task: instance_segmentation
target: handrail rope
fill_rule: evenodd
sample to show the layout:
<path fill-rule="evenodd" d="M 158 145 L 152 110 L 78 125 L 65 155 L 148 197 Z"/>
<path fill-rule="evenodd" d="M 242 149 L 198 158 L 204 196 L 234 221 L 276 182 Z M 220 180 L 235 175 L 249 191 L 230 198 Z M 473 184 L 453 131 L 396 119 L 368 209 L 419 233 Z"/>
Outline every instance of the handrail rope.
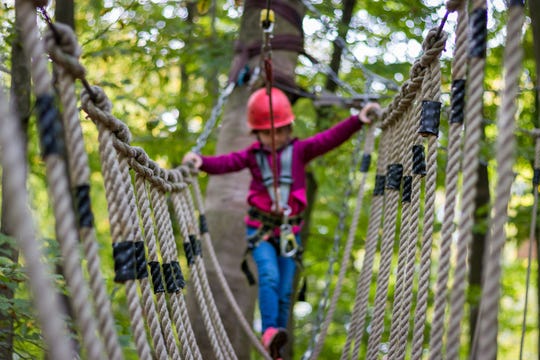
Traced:
<path fill-rule="evenodd" d="M 462 160 L 463 166 L 462 174 L 463 182 L 462 186 L 461 213 L 458 229 L 459 233 L 457 243 L 457 256 L 453 281 L 454 285 L 450 296 L 451 300 L 449 322 L 447 326 L 447 343 L 446 352 L 447 358 L 452 359 L 458 358 L 460 344 L 461 322 L 464 313 L 465 293 L 467 278 L 467 250 L 472 240 L 472 231 L 474 224 L 475 200 L 477 191 L 476 186 L 478 175 L 477 171 L 479 163 L 478 156 L 481 144 L 483 111 L 483 86 L 487 30 L 486 26 L 487 18 L 486 2 L 482 0 L 474 0 L 473 9 L 470 15 L 470 40 L 469 53 L 470 69 L 469 74 L 470 82 L 467 88 L 467 97 L 465 115 L 466 130 L 463 148 L 467 149 Z"/>
<path fill-rule="evenodd" d="M 455 218 L 458 189 L 459 172 L 461 167 L 460 160 L 462 155 L 460 145 L 462 139 L 467 61 L 467 34 L 468 10 L 464 2 L 459 4 L 454 55 L 454 60 L 452 66 L 452 90 L 451 111 L 448 141 L 447 160 L 445 182 L 445 195 L 444 214 L 441 231 L 440 252 L 438 263 L 437 276 L 434 297 L 433 314 L 430 334 L 429 359 L 434 360 L 440 358 L 443 346 L 444 327 L 446 322 L 448 302 L 448 285 L 450 270 L 450 263 L 452 252 L 452 237 L 455 230 Z"/>
<path fill-rule="evenodd" d="M 341 292 L 343 283 L 351 256 L 356 233 L 358 227 L 360 215 L 363 207 L 364 197 L 370 158 L 374 145 L 374 134 L 375 128 L 372 124 L 366 131 L 366 135 L 364 143 L 363 155 L 361 165 L 359 170 L 362 174 L 358 188 L 355 209 L 352 216 L 351 223 L 349 227 L 347 240 L 344 248 L 339 267 L 339 271 L 337 279 L 330 304 L 328 308 L 326 316 L 318 335 L 314 350 L 309 357 L 312 359 L 317 359 L 321 351 L 328 332 L 328 329 L 333 318 Z M 339 219 L 346 217 L 340 216 Z M 359 149 L 353 150 L 359 152 Z M 357 142 L 360 143 L 360 138 Z"/>
<path fill-rule="evenodd" d="M 513 170 L 515 146 L 514 125 L 517 108 L 516 100 L 519 80 L 523 64 L 523 47 L 521 46 L 522 28 L 525 18 L 524 1 L 514 1 L 509 4 L 504 64 L 504 77 L 505 85 L 501 101 L 498 125 L 499 133 L 496 159 L 498 166 L 497 172 L 498 178 L 495 193 L 494 211 L 491 220 L 492 224 L 487 243 L 484 269 L 484 273 L 490 276 L 484 276 L 478 325 L 481 336 L 475 338 L 478 348 L 479 359 L 491 359 L 496 357 L 497 351 L 498 316 L 501 287 L 500 283 L 502 271 L 501 260 L 502 252 L 506 239 L 505 225 L 508 218 L 508 205 L 514 176 Z"/>
<path fill-rule="evenodd" d="M 101 161 L 103 165 L 102 170 L 109 215 L 110 229 L 114 250 L 115 246 L 121 254 L 122 247 L 127 248 L 133 241 L 131 229 L 127 227 L 129 214 L 127 199 L 125 195 L 126 189 L 121 173 L 119 160 L 116 155 L 116 151 L 113 142 L 113 134 L 104 124 L 96 121 L 98 131 L 99 153 Z M 146 340 L 144 325 L 141 320 L 142 318 L 142 310 L 138 298 L 137 285 L 135 281 L 135 276 L 134 271 L 127 274 L 117 273 L 115 280 L 125 283 L 131 327 L 134 335 L 136 347 L 140 358 L 147 359 L 151 359 L 151 352 Z M 107 98 L 97 96 L 98 106 L 110 111 L 111 105 Z M 81 95 L 83 104 L 91 101 L 87 92 L 83 91 Z M 131 259 L 125 259 L 128 261 L 134 261 Z"/>
<path fill-rule="evenodd" d="M 160 269 L 157 244 L 147 191 L 145 177 L 139 172 L 135 172 L 135 189 L 137 204 L 140 214 L 144 237 L 146 246 L 148 250 L 148 263 L 150 267 L 154 293 L 156 298 L 157 308 L 158 315 L 149 315 L 150 327 L 159 329 L 161 323 L 162 336 L 160 331 L 158 336 L 164 338 L 162 341 L 154 340 L 155 344 L 156 353 L 160 358 L 164 352 L 162 348 L 161 342 L 164 342 L 168 352 L 173 359 L 179 359 L 180 355 L 179 350 L 176 344 L 176 338 L 173 330 L 165 296 L 165 290 L 163 287 L 161 270 Z M 155 320 L 158 320 L 159 324 L 155 324 Z M 149 309 L 154 309 L 152 305 Z M 148 309 L 146 305 L 144 309 Z M 155 314 L 155 310 L 151 311 Z"/>
<path fill-rule="evenodd" d="M 437 170 L 437 139 L 440 116 L 441 71 L 440 60 L 439 58 L 429 66 L 430 75 L 427 79 L 422 101 L 421 135 L 427 137 L 428 149 L 426 162 L 427 172 L 425 179 L 424 209 L 418 278 L 418 285 L 416 297 L 416 305 L 413 324 L 413 334 L 411 355 L 413 359 L 420 359 L 422 355 L 422 350 L 424 339 L 424 333 L 430 281 L 431 259 L 435 218 L 435 205 Z M 436 37 L 443 37 L 446 42 L 447 33 L 437 33 Z"/>
<path fill-rule="evenodd" d="M 76 194 L 76 201 L 75 205 L 78 212 L 78 219 L 79 235 L 83 242 L 89 276 L 89 282 L 92 292 L 94 305 L 98 320 L 99 331 L 103 336 L 106 351 L 110 359 L 123 359 L 123 357 L 114 325 L 110 301 L 104 285 L 103 277 L 100 268 L 100 261 L 97 240 L 94 228 L 89 191 L 89 174 L 88 157 L 84 147 L 84 142 L 77 109 L 74 81 L 73 68 L 65 64 L 71 59 L 71 63 L 77 63 L 76 59 L 80 56 L 81 51 L 74 33 L 69 26 L 62 24 L 57 24 L 58 30 L 54 33 L 50 31 L 44 35 L 46 48 L 57 65 L 58 75 L 58 89 L 64 110 L 62 118 L 64 125 L 68 156 L 68 167 L 74 194 Z"/>
<path fill-rule="evenodd" d="M 520 347 L 519 360 L 523 360 L 523 352 L 526 329 L 527 309 L 528 308 L 530 281 L 532 269 L 532 259 L 533 247 L 535 246 L 537 239 L 536 229 L 538 208 L 539 196 L 540 174 L 540 133 L 535 136 L 535 145 L 534 168 L 533 167 L 534 175 L 532 183 L 534 200 L 532 209 L 531 210 L 531 219 L 529 233 L 529 241 L 527 261 L 526 290 L 524 302 Z"/>
<path fill-rule="evenodd" d="M 0 140 L 0 158 L 4 175 L 3 194 L 5 203 L 10 205 L 10 209 L 6 214 L 6 221 L 13 225 L 13 234 L 25 259 L 30 260 L 25 262 L 25 270 L 30 286 L 33 301 L 48 353 L 52 358 L 62 360 L 69 360 L 73 358 L 71 344 L 65 324 L 61 316 L 62 308 L 54 285 L 49 267 L 45 265 L 41 259 L 45 258 L 42 246 L 37 240 L 35 229 L 30 211 L 25 179 L 26 175 L 22 134 L 18 121 L 8 109 L 7 97 L 0 91 Z"/>
<path fill-rule="evenodd" d="M 54 96 L 51 86 L 51 76 L 48 72 L 43 42 L 39 39 L 36 18 L 36 2 L 28 0 L 18 0 L 22 20 L 21 29 L 22 42 L 27 57 L 33 60 L 31 75 L 33 82 L 37 105 L 39 111 L 38 122 L 40 133 L 42 155 L 46 164 L 46 169 L 53 201 L 53 210 L 56 221 L 56 231 L 62 254 L 65 278 L 71 293 L 70 299 L 74 309 L 75 320 L 82 333 L 83 344 L 90 357 L 100 358 L 103 354 L 103 344 L 96 334 L 97 325 L 91 307 L 86 306 L 90 293 L 82 271 L 80 257 L 78 251 L 78 234 L 72 200 L 70 193 L 65 160 L 61 156 L 60 145 L 57 140 L 58 132 L 58 112 L 53 103 Z"/>
<path fill-rule="evenodd" d="M 210 260 L 216 271 L 219 281 L 218 281 L 225 294 L 228 301 L 239 321 L 242 328 L 252 344 L 256 349 L 266 360 L 270 359 L 268 352 L 263 347 L 256 335 L 255 335 L 251 326 L 246 320 L 233 294 L 223 273 L 222 267 L 217 258 L 206 223 L 206 219 L 201 190 L 196 177 L 191 174 L 192 169 L 181 169 L 183 175 L 184 173 L 184 180 L 190 179 L 189 182 L 193 187 L 193 189 L 201 224 L 203 230 L 201 234 L 205 249 L 210 257 Z"/>
<path fill-rule="evenodd" d="M 344 52 L 364 73 L 369 75 L 366 77 L 374 78 L 380 81 L 387 86 L 392 90 L 398 90 L 399 88 L 395 82 L 391 80 L 385 78 L 373 72 L 365 67 L 358 59 L 348 48 L 344 39 L 338 36 L 337 35 L 335 42 Z M 310 1 L 306 0 L 302 0 L 302 2 L 306 8 L 316 15 L 321 23 L 325 28 L 326 32 L 330 32 L 334 29 L 328 21 L 323 20 L 323 16 Z"/>
<path fill-rule="evenodd" d="M 209 310 L 212 317 L 215 328 L 222 346 L 230 359 L 236 359 L 237 357 L 226 332 L 213 295 L 212 294 L 204 266 L 201 250 L 195 252 L 194 261 L 195 268 L 199 275 L 201 282 L 203 293 L 205 295 Z M 195 216 L 195 208 L 191 194 L 187 188 L 182 193 L 184 200 L 181 204 L 183 204 L 186 221 L 190 224 L 192 229 L 191 233 L 198 242 L 197 246 L 200 247 L 200 229 L 197 225 L 197 222 Z"/>

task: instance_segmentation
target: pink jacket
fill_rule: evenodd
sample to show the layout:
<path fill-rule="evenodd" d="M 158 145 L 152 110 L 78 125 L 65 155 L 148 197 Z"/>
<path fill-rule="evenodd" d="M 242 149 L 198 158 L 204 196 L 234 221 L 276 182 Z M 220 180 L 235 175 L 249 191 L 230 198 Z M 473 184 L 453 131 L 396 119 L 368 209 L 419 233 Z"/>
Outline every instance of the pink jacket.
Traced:
<path fill-rule="evenodd" d="M 306 194 L 306 183 L 305 166 L 311 160 L 337 147 L 350 138 L 352 134 L 359 130 L 363 126 L 357 116 L 353 115 L 330 128 L 306 139 L 292 139 L 293 146 L 292 173 L 293 182 L 291 186 L 288 204 L 291 209 L 291 216 L 301 213 L 307 205 Z M 212 156 L 202 156 L 203 163 L 200 169 L 210 174 L 222 174 L 239 171 L 246 168 L 250 170 L 252 178 L 247 199 L 248 204 L 266 212 L 271 212 L 272 201 L 262 180 L 262 175 L 256 160 L 255 151 L 264 147 L 261 143 L 257 141 L 248 147 L 242 150 L 222 155 Z M 268 161 L 272 167 L 272 157 L 269 149 L 263 148 L 267 151 Z M 278 173 L 280 170 L 280 155 L 282 148 L 277 153 L 278 167 Z M 258 226 L 258 223 L 252 223 L 248 218 L 247 225 Z"/>

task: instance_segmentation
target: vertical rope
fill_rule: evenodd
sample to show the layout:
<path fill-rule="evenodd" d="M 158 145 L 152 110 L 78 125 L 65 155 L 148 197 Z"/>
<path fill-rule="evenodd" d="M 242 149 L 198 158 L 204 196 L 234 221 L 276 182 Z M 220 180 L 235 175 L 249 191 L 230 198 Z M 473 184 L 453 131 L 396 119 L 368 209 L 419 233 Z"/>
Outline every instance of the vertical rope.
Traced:
<path fill-rule="evenodd" d="M 93 297 L 100 332 L 103 337 L 107 354 L 110 359 L 123 359 L 123 357 L 114 325 L 110 302 L 100 268 L 100 261 L 97 240 L 94 229 L 93 218 L 90 206 L 89 187 L 89 173 L 88 158 L 84 146 L 84 141 L 79 121 L 74 81 L 74 77 L 62 63 L 58 63 L 58 90 L 63 107 L 63 118 L 71 181 L 77 201 L 76 205 L 79 220 L 78 224 L 80 236 L 83 243 L 89 275 L 89 282 Z M 81 51 L 71 27 L 61 24 L 56 25 L 57 32 L 61 37 L 58 44 L 51 31 L 46 34 L 46 44 L 50 54 L 58 52 L 66 58 L 72 58 L 74 63 L 78 61 Z"/>
<path fill-rule="evenodd" d="M 29 0 L 19 0 L 22 22 L 22 38 L 25 51 L 27 55 L 32 61 L 32 76 L 39 114 L 39 126 L 43 157 L 46 163 L 46 169 L 53 201 L 53 209 L 56 220 L 56 231 L 62 254 L 65 277 L 71 294 L 70 299 L 74 309 L 75 320 L 82 333 L 83 343 L 89 356 L 93 358 L 100 358 L 103 354 L 103 345 L 96 335 L 97 326 L 91 308 L 87 306 L 89 291 L 85 281 L 81 266 L 81 262 L 78 250 L 78 237 L 68 182 L 66 165 L 60 154 L 60 146 L 57 141 L 58 114 L 53 103 L 53 94 L 51 90 L 51 78 L 48 72 L 43 44 L 38 37 L 38 33 L 34 3 Z"/>
<path fill-rule="evenodd" d="M 4 200 L 11 205 L 6 215 L 6 219 L 13 225 L 14 235 L 25 259 L 25 267 L 32 294 L 32 300 L 36 307 L 37 314 L 48 353 L 53 359 L 64 360 L 72 359 L 73 355 L 63 318 L 57 315 L 62 313 L 60 302 L 53 284 L 51 271 L 41 260 L 44 256 L 41 246 L 36 240 L 34 227 L 28 205 L 28 194 L 26 189 L 25 174 L 26 170 L 24 156 L 22 135 L 17 121 L 8 110 L 8 103 L 4 93 L 0 91 L 0 149 L 0 157 L 5 180 L 3 191 Z"/>
<path fill-rule="evenodd" d="M 495 201 L 490 240 L 486 249 L 487 253 L 485 257 L 485 274 L 482 292 L 479 320 L 479 328 L 481 336 L 477 337 L 478 345 L 477 359 L 495 359 L 497 352 L 498 314 L 499 306 L 502 250 L 507 237 L 504 228 L 507 221 L 507 211 L 514 174 L 513 173 L 515 143 L 514 132 L 516 111 L 517 111 L 516 101 L 522 65 L 523 51 L 521 44 L 522 27 L 524 20 L 524 3 L 520 1 L 511 1 L 509 9 L 509 17 L 507 25 L 507 34 L 504 59 L 505 67 L 504 79 L 505 85 L 502 96 L 498 126 L 499 131 L 497 148 L 498 180 L 495 192 Z"/>
<path fill-rule="evenodd" d="M 389 157 L 390 164 L 388 165 L 385 201 L 384 220 L 380 251 L 381 261 L 380 261 L 374 305 L 374 311 L 371 326 L 372 331 L 368 340 L 368 349 L 366 359 L 371 360 L 376 359 L 378 355 L 380 342 L 384 328 L 384 317 L 387 299 L 392 258 L 396 234 L 396 226 L 398 214 L 399 200 L 402 172 L 402 165 L 397 163 L 398 157 L 398 149 L 402 149 L 402 143 L 395 128 L 391 128 L 389 136 L 392 142 L 393 149 Z"/>
<path fill-rule="evenodd" d="M 357 286 L 352 318 L 350 327 L 346 342 L 345 349 L 342 353 L 342 360 L 346 359 L 348 354 L 347 349 L 354 340 L 354 345 L 352 355 L 353 360 L 358 357 L 364 331 L 368 309 L 369 294 L 370 286 L 373 275 L 373 265 L 379 240 L 379 232 L 383 218 L 385 195 L 384 197 L 385 183 L 385 176 L 382 175 L 386 166 L 387 159 L 383 156 L 378 158 L 376 182 L 372 202 L 372 208 L 367 231 L 367 236 L 364 259 Z M 388 150 L 388 135 L 385 131 L 381 137 L 379 148 L 383 150 L 378 154 L 386 154 L 385 150 Z"/>
<path fill-rule="evenodd" d="M 148 279 L 147 267 L 143 244 L 144 244 L 140 227 L 135 196 L 133 181 L 130 174 L 129 167 L 129 162 L 133 157 L 128 157 L 121 151 L 117 149 L 120 154 L 120 167 L 121 175 L 126 186 L 126 196 L 129 206 L 129 215 L 130 223 L 129 225 L 132 230 L 132 234 L 134 241 L 142 246 L 142 252 L 144 256 L 143 264 L 136 263 L 137 273 L 136 275 L 141 291 L 143 310 L 144 317 L 149 327 L 156 355 L 160 358 L 167 357 L 166 352 L 154 307 L 153 297 Z M 128 145 L 115 138 L 115 148 Z M 138 268 L 142 265 L 144 270 Z M 137 271 L 142 270 L 142 274 Z"/>
<path fill-rule="evenodd" d="M 472 230 L 474 223 L 475 204 L 478 162 L 482 131 L 483 111 L 483 76 L 485 61 L 485 51 L 487 31 L 486 27 L 487 17 L 486 4 L 484 0 L 474 0 L 473 6 L 474 10 L 471 14 L 470 42 L 469 53 L 470 61 L 469 84 L 467 92 L 467 99 L 465 115 L 465 124 L 466 128 L 464 144 L 463 170 L 462 203 L 461 215 L 459 223 L 459 234 L 457 242 L 457 256 L 451 300 L 447 339 L 447 359 L 452 360 L 459 358 L 459 352 L 461 328 L 465 299 L 465 292 L 467 273 L 467 250 L 472 240 Z"/>
<path fill-rule="evenodd" d="M 257 337 L 254 333 L 250 325 L 245 318 L 228 284 L 218 260 L 212 244 L 211 238 L 207 228 L 205 211 L 203 203 L 202 195 L 198 181 L 190 175 L 189 178 L 194 190 L 195 200 L 201 221 L 201 234 L 204 244 L 205 254 L 210 255 L 210 260 L 216 271 L 218 278 L 218 282 L 222 288 L 230 305 L 237 317 L 244 332 L 248 337 L 251 343 L 260 355 L 267 360 L 270 359 L 268 352 L 266 351 Z"/>
<path fill-rule="evenodd" d="M 430 360 L 437 360 L 442 359 L 443 339 L 444 327 L 446 323 L 446 310 L 448 298 L 448 282 L 450 270 L 450 265 L 452 238 L 455 228 L 454 222 L 456 202 L 458 194 L 458 184 L 461 154 L 460 145 L 463 125 L 466 66 L 466 53 L 468 12 L 464 2 L 458 9 L 458 20 L 456 32 L 456 41 L 453 65 L 452 106 L 449 130 L 446 172 L 445 181 L 445 197 L 444 214 L 441 232 L 441 241 L 434 301 L 434 307 L 430 337 Z"/>
<path fill-rule="evenodd" d="M 425 85 L 426 89 L 424 100 L 429 100 L 428 102 L 424 102 L 423 105 L 434 105 L 435 109 L 429 109 L 439 113 L 433 114 L 433 120 L 437 122 L 436 128 L 429 128 L 427 133 L 423 135 L 428 137 L 427 172 L 425 186 L 425 197 L 424 201 L 425 205 L 420 264 L 417 295 L 414 322 L 412 345 L 412 359 L 421 359 L 422 352 L 429 286 L 429 282 L 431 265 L 431 257 L 435 216 L 435 199 L 437 171 L 437 142 L 438 126 L 440 118 L 440 95 L 441 80 L 440 61 L 437 59 L 432 62 L 428 71 L 430 72 L 428 79 Z M 447 36 L 444 32 L 439 35 L 445 41 Z M 422 111 L 426 110 L 424 116 L 429 117 L 427 106 Z M 433 31 L 434 38 L 433 41 L 437 40 L 437 33 Z"/>
<path fill-rule="evenodd" d="M 143 228 L 143 232 L 148 250 L 148 258 L 151 269 L 151 273 L 157 305 L 157 310 L 159 314 L 159 321 L 161 324 L 161 328 L 152 322 L 158 318 L 149 317 L 150 325 L 151 329 L 156 329 L 156 334 L 152 331 L 153 336 L 159 338 L 154 341 L 157 354 L 161 357 L 164 352 L 165 357 L 167 354 L 162 350 L 160 345 L 163 340 L 158 339 L 164 338 L 170 356 L 174 359 L 180 359 L 179 350 L 176 343 L 176 338 L 173 331 L 165 296 L 165 291 L 163 287 L 158 254 L 158 250 L 148 197 L 145 178 L 141 173 L 136 172 L 135 178 L 137 202 L 140 213 Z M 153 302 L 149 304 L 145 304 L 145 309 L 151 306 L 150 311 L 154 311 L 152 306 Z M 148 314 L 149 310 L 145 310 Z"/>
<path fill-rule="evenodd" d="M 237 358 L 224 326 L 208 282 L 208 278 L 207 278 L 202 257 L 202 252 L 195 256 L 195 267 L 198 273 L 206 300 L 215 327 L 217 332 L 218 338 L 229 359 L 235 359 Z M 183 194 L 185 200 L 184 204 L 185 208 L 185 212 L 187 219 L 192 224 L 196 239 L 200 239 L 200 233 L 195 216 L 195 209 L 192 197 L 190 192 L 186 190 Z"/>
<path fill-rule="evenodd" d="M 177 259 L 177 253 L 174 238 L 169 230 L 173 230 L 166 203 L 166 199 L 164 189 L 153 186 L 150 193 L 150 199 L 154 214 L 158 237 L 161 241 L 161 245 L 163 264 L 164 269 Z M 170 274 L 169 279 L 165 273 L 167 286 L 172 313 L 172 317 L 175 322 L 176 329 L 180 340 L 183 345 L 181 349 L 183 357 L 189 359 L 193 359 L 193 355 L 191 352 L 191 347 L 185 345 L 189 344 L 186 328 L 191 326 L 189 319 L 186 323 L 186 318 L 184 314 L 186 308 L 181 289 L 175 282 L 174 274 Z M 157 167 L 152 170 L 159 172 Z"/>
<path fill-rule="evenodd" d="M 101 119 L 110 117 L 111 104 L 102 89 L 93 86 L 96 96 L 96 104 L 91 100 L 88 92 L 84 91 L 81 96 L 82 106 L 96 123 L 98 130 L 99 149 L 109 214 L 109 218 L 113 248 L 129 245 L 128 242 L 133 243 L 133 232 L 131 228 L 130 207 L 126 194 L 129 185 L 124 182 L 115 148 L 113 144 L 113 136 L 110 130 Z M 144 327 L 142 310 L 139 301 L 139 297 L 135 280 L 135 263 L 131 264 L 133 272 L 114 280 L 125 283 L 131 326 L 138 354 L 141 359 L 151 359 L 151 351 L 146 340 L 146 335 Z M 131 262 L 135 259 L 126 259 Z"/>

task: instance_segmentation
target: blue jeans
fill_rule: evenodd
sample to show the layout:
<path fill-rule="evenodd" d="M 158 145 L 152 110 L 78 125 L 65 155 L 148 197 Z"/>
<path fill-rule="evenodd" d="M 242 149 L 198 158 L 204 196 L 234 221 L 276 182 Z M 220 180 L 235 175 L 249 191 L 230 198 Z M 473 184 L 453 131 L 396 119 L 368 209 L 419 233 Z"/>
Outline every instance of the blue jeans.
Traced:
<path fill-rule="evenodd" d="M 260 241 L 257 247 L 253 249 L 252 254 L 257 267 L 259 287 L 258 292 L 259 303 L 263 332 L 269 327 L 277 327 L 286 328 L 289 316 L 293 283 L 296 268 L 296 264 L 293 257 L 285 257 L 279 256 L 278 251 L 269 241 Z M 247 236 L 252 235 L 257 229 L 253 227 L 247 227 Z M 296 238 L 297 242 L 300 243 L 299 235 L 297 233 Z"/>

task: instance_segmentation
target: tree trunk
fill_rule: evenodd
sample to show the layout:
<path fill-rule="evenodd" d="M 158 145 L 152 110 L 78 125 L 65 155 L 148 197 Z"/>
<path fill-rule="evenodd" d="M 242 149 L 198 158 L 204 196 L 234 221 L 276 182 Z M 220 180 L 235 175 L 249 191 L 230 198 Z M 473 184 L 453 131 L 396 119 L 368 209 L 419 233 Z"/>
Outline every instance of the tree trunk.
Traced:
<path fill-rule="evenodd" d="M 533 32 L 533 44 L 536 70 L 535 87 L 535 107 L 534 112 L 536 120 L 534 125 L 538 128 L 540 128 L 540 111 L 539 107 L 540 103 L 540 1 L 528 1 L 529 6 L 531 21 Z M 540 272 L 536 275 L 537 281 L 537 294 L 540 295 Z M 536 236 L 536 248 L 540 250 L 540 239 Z M 540 263 L 540 251 L 537 251 L 537 263 Z M 540 296 L 537 296 L 537 307 L 540 307 Z M 539 233 L 540 223 L 537 223 L 536 235 L 537 234 Z M 537 324 L 540 324 L 540 312 L 537 315 Z M 537 344 L 540 344 L 540 332 L 538 334 Z M 539 349 L 537 358 L 540 360 L 540 349 Z M 538 191 L 536 188 L 534 191 Z"/>
<path fill-rule="evenodd" d="M 20 32 L 22 19 L 21 18 L 19 9 L 20 3 L 16 2 L 15 38 L 13 42 L 11 55 L 12 59 L 12 65 L 11 74 L 12 78 L 11 89 L 11 104 L 21 125 L 23 133 L 23 138 L 27 139 L 27 131 L 30 112 L 30 95 L 31 87 L 30 83 L 29 62 L 25 55 L 21 41 Z M 13 314 L 6 314 L 0 313 L 0 353 L 5 358 L 10 360 L 13 356 L 13 325 L 14 321 Z M 0 220 L 0 232 L 9 236 L 14 233 L 13 225 L 6 221 L 6 215 L 11 205 L 4 198 L 2 201 L 2 217 Z M 0 244 L 0 251 L 5 253 L 14 263 L 18 262 L 19 253 L 17 248 L 12 248 L 9 244 Z M 9 302 L 13 299 L 14 293 L 12 289 L 4 284 L 0 284 L 0 297 L 6 298 Z M 2 175 L 2 187 L 4 189 L 5 179 Z"/>
<path fill-rule="evenodd" d="M 247 208 L 246 200 L 250 177 L 247 171 L 222 176 L 215 176 L 210 178 L 207 189 L 206 198 L 207 219 L 215 250 L 229 285 L 248 322 L 252 323 L 257 291 L 256 286 L 250 287 L 240 268 L 246 246 L 244 218 Z M 246 123 L 246 101 L 253 89 L 238 87 L 233 92 L 224 108 L 223 117 L 216 152 L 220 154 L 244 148 L 254 140 L 250 135 Z M 250 346 L 233 312 L 231 311 L 219 284 L 215 269 L 207 263 L 208 277 L 227 332 L 239 359 L 250 359 Z M 260 10 L 253 6 L 246 6 L 242 18 L 238 42 L 247 46 L 261 41 Z M 193 292 L 187 292 L 188 305 L 195 333 L 204 359 L 210 359 L 214 357 L 202 322 L 198 315 L 198 310 Z M 279 69 L 280 73 L 289 74 L 293 79 L 298 53 L 272 49 L 272 66 Z M 297 29 L 276 14 L 274 34 L 299 34 Z M 303 14 L 303 6 L 298 0 L 287 4 L 293 6 L 299 14 Z M 250 60 L 251 69 L 259 64 L 260 58 L 257 56 Z M 254 263 L 250 260 L 250 269 L 255 270 Z"/>

